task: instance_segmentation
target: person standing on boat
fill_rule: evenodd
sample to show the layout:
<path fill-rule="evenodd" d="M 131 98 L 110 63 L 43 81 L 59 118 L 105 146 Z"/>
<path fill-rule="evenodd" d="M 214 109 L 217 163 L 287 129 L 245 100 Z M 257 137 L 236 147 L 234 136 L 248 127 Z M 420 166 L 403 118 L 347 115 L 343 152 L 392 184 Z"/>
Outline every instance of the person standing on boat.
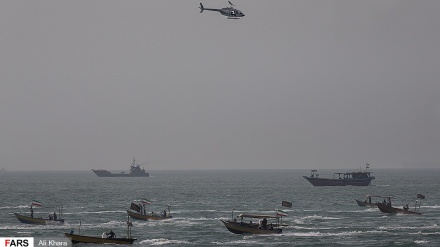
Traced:
<path fill-rule="evenodd" d="M 166 213 L 167 214 L 165 209 L 163 212 L 163 216 L 166 217 Z"/>
<path fill-rule="evenodd" d="M 368 199 L 370 205 L 371 203 L 371 196 L 368 196 Z"/>
<path fill-rule="evenodd" d="M 266 229 L 267 225 L 267 219 L 265 218 L 263 218 L 262 223 L 263 229 Z"/>
<path fill-rule="evenodd" d="M 57 220 L 57 216 L 55 212 L 54 211 L 53 218 L 55 220 Z"/>
<path fill-rule="evenodd" d="M 116 235 L 112 230 L 107 234 L 108 238 L 112 239 L 116 237 Z"/>
<path fill-rule="evenodd" d="M 140 203 L 138 203 L 138 205 L 140 209 L 140 211 L 141 215 L 143 211 L 145 216 L 145 210 L 144 206 Z"/>

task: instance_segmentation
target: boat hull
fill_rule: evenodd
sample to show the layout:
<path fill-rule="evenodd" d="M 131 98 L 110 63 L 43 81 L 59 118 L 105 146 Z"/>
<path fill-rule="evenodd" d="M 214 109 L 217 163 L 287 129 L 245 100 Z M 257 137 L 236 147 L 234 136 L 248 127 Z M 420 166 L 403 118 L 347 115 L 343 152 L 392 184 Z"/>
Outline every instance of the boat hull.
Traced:
<path fill-rule="evenodd" d="M 339 179 L 319 178 L 314 177 L 302 176 L 307 180 L 314 186 L 345 186 L 349 185 L 354 186 L 368 186 L 374 178 L 375 177 L 371 177 L 363 179 Z"/>
<path fill-rule="evenodd" d="M 47 219 L 39 218 L 35 218 L 23 215 L 16 213 L 14 213 L 14 214 L 20 222 L 27 224 L 44 225 L 57 225 L 64 224 L 64 219 L 51 220 Z"/>
<path fill-rule="evenodd" d="M 376 203 L 370 203 L 363 201 L 357 200 L 356 198 L 356 201 L 359 206 L 370 207 L 377 207 Z"/>
<path fill-rule="evenodd" d="M 385 213 L 394 214 L 406 214 L 421 215 L 421 213 L 419 212 L 414 211 L 406 210 L 400 208 L 396 208 L 391 206 L 383 205 L 385 204 L 378 203 L 377 206 L 381 212 Z"/>
<path fill-rule="evenodd" d="M 138 220 L 163 220 L 170 219 L 173 217 L 171 216 L 166 216 L 166 217 L 155 215 L 150 215 L 152 214 L 143 215 L 138 213 L 132 212 L 134 211 L 127 210 L 127 214 L 132 218 Z"/>
<path fill-rule="evenodd" d="M 99 177 L 149 177 L 149 173 L 134 173 L 136 174 L 130 173 L 110 173 L 109 171 L 105 170 L 98 170 L 92 169 L 93 172 Z"/>
<path fill-rule="evenodd" d="M 137 239 L 133 238 L 109 238 L 95 237 L 79 235 L 74 234 L 64 233 L 67 238 L 73 243 L 71 244 L 83 243 L 104 244 L 133 244 L 133 242 Z"/>
<path fill-rule="evenodd" d="M 221 220 L 222 222 L 229 231 L 235 234 L 277 234 L 282 233 L 282 229 L 278 228 L 272 229 L 265 229 L 258 227 L 258 224 L 251 224 L 240 222 L 231 221 L 227 221 Z"/>

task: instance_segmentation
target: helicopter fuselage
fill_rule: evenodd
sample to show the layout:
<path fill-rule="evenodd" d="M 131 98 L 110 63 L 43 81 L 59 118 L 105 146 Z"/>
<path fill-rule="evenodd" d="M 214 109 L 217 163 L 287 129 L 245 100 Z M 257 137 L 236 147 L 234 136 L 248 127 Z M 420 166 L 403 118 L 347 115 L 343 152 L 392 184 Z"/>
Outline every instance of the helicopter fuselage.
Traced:
<path fill-rule="evenodd" d="M 239 10 L 231 7 L 227 7 L 219 9 L 208 8 L 204 8 L 202 4 L 200 4 L 201 13 L 205 10 L 212 11 L 216 11 L 223 15 L 228 17 L 229 18 L 235 18 L 244 17 L 245 15 Z"/>

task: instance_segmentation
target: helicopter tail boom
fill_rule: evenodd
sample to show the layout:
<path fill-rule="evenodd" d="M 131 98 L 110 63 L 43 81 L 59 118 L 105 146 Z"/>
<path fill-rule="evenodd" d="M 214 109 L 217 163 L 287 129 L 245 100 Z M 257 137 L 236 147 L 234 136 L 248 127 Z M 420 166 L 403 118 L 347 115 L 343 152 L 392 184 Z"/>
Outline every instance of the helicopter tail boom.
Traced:
<path fill-rule="evenodd" d="M 202 3 L 200 3 L 200 8 L 199 6 L 200 10 L 200 14 L 201 13 L 205 10 L 210 11 L 214 11 L 221 12 L 221 11 L 220 9 L 206 8 L 204 7 Z"/>

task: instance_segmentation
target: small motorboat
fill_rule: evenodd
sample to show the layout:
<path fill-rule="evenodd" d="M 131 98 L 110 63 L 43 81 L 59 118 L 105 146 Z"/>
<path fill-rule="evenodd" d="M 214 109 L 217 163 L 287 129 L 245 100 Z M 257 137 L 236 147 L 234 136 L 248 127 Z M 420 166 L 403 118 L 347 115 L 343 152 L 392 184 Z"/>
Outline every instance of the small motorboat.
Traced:
<path fill-rule="evenodd" d="M 400 208 L 392 207 L 392 206 L 381 203 L 378 203 L 377 206 L 381 212 L 385 213 L 394 214 L 406 214 L 421 215 L 422 213 L 416 211 L 412 211 L 407 208 L 408 207 Z"/>
<path fill-rule="evenodd" d="M 42 207 L 42 203 L 34 201 L 30 206 L 30 216 L 27 216 L 20 213 L 14 213 L 14 214 L 20 222 L 27 224 L 46 225 L 57 225 L 64 224 L 64 219 L 62 219 L 62 209 L 64 208 L 60 207 L 59 209 L 58 216 L 55 212 L 52 214 L 50 214 L 48 218 L 36 217 L 34 217 L 33 208 L 33 207 L 39 205 L 37 206 Z"/>
<path fill-rule="evenodd" d="M 170 219 L 174 216 L 171 215 L 170 209 L 171 205 L 167 205 L 167 209 L 163 210 L 161 213 L 149 212 L 146 210 L 146 204 L 150 204 L 151 202 L 145 199 L 143 199 L 137 204 L 133 202 L 131 204 L 130 209 L 126 210 L 129 217 L 130 217 L 137 220 L 163 220 Z"/>
<path fill-rule="evenodd" d="M 64 224 L 64 219 L 52 219 L 36 218 L 19 214 L 20 213 L 14 213 L 14 214 L 20 222 L 28 224 L 45 225 L 55 225 Z"/>
<path fill-rule="evenodd" d="M 377 203 L 377 206 L 381 212 L 391 214 L 406 214 L 419 215 L 423 214 L 419 212 L 421 205 L 421 200 L 419 199 L 423 199 L 425 197 L 421 198 L 418 194 L 417 196 L 417 200 L 415 202 L 414 211 L 411 211 L 408 205 L 409 204 L 407 204 L 401 208 L 393 207 L 391 202 L 391 198 L 396 198 L 394 197 L 389 197 L 387 202 L 385 200 L 381 203 Z"/>
<path fill-rule="evenodd" d="M 129 221 L 129 217 L 127 217 L 128 219 L 126 223 L 127 225 L 127 237 L 123 238 L 118 238 L 115 233 L 111 231 L 108 233 L 103 233 L 101 237 L 90 236 L 82 235 L 80 233 L 81 222 L 80 220 L 79 234 L 74 234 L 73 230 L 70 231 L 70 233 L 64 233 L 64 234 L 72 243 L 73 244 L 82 243 L 105 244 L 133 244 L 133 242 L 138 239 L 131 237 L 131 227 L 133 226 L 131 222 Z"/>
<path fill-rule="evenodd" d="M 363 201 L 355 199 L 358 205 L 361 206 L 368 207 L 372 207 L 376 208 L 378 202 L 373 203 L 372 200 L 373 196 L 375 198 L 396 198 L 393 196 L 388 196 L 372 195 L 368 194 L 365 196 L 365 200 Z"/>
<path fill-rule="evenodd" d="M 275 216 L 271 215 L 255 214 L 241 214 L 234 218 L 232 212 L 232 216 L 231 220 L 221 220 L 222 222 L 229 231 L 236 234 L 278 234 L 283 232 L 281 226 L 285 226 L 285 224 L 282 224 L 281 221 L 282 216 L 275 215 Z M 258 219 L 260 222 L 253 223 L 251 219 Z M 244 218 L 250 219 L 249 222 L 245 222 Z"/>
<path fill-rule="evenodd" d="M 68 238 L 69 238 L 72 243 L 73 244 L 80 243 L 84 243 L 105 244 L 133 244 L 133 242 L 137 239 L 133 238 L 119 238 L 113 237 L 115 238 L 101 237 L 95 237 L 82 235 L 78 235 L 71 233 L 64 233 L 64 235 Z"/>

